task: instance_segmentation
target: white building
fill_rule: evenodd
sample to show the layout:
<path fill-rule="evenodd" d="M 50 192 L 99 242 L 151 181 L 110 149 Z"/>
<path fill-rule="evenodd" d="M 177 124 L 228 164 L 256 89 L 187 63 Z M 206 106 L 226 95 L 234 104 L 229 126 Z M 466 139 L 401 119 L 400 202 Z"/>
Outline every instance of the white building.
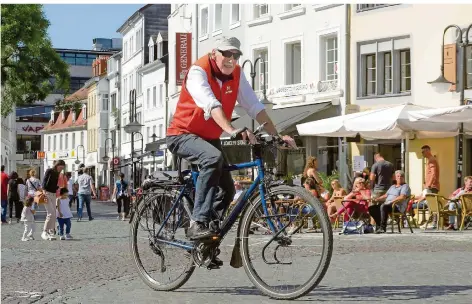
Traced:
<path fill-rule="evenodd" d="M 191 64 L 198 59 L 198 38 L 195 33 L 198 25 L 195 17 L 198 11 L 198 4 L 172 4 L 172 11 L 168 18 L 168 38 L 169 78 L 168 82 L 169 100 L 168 123 L 170 121 L 175 111 L 176 105 L 180 95 L 181 85 L 177 84 L 177 78 L 181 79 L 180 76 L 176 74 L 177 71 L 176 66 L 181 63 L 181 58 L 176 58 L 176 48 L 178 45 L 176 39 L 176 33 L 186 33 L 191 35 L 191 40 L 185 42 L 185 47 L 188 48 L 187 55 Z M 179 40 L 179 47 L 181 43 Z"/>
<path fill-rule="evenodd" d="M 12 171 L 16 171 L 16 125 L 15 108 L 13 108 L 13 112 L 6 117 L 2 117 L 0 114 L 1 131 L 0 129 L 1 137 L 0 155 L 1 165 L 5 165 L 5 171 L 8 175 Z"/>
<path fill-rule="evenodd" d="M 115 156 L 119 160 L 119 156 L 121 151 L 121 139 L 120 132 L 122 132 L 121 119 L 121 67 L 122 51 L 108 58 L 107 67 L 107 75 L 110 107 L 108 113 L 109 113 L 108 122 L 108 138 L 112 139 L 107 141 L 107 151 L 104 151 L 110 159 L 109 165 L 110 167 L 113 160 L 111 156 Z M 117 162 L 116 171 L 120 172 L 120 161 Z M 116 147 L 113 154 L 112 146 Z M 113 180 L 109 181 L 113 183 Z"/>
<path fill-rule="evenodd" d="M 458 33 L 455 28 L 448 29 L 445 36 L 444 65 L 445 78 L 458 84 L 443 90 L 427 83 L 434 80 L 440 75 L 441 57 L 441 47 L 444 29 L 452 23 L 465 30 L 472 22 L 472 6 L 467 4 L 462 5 L 456 4 L 360 4 L 352 7 L 351 18 L 351 103 L 361 111 L 375 108 L 408 103 L 428 107 L 443 107 L 458 106 L 460 102 L 459 90 L 461 86 L 460 77 L 462 71 L 460 46 L 456 44 Z M 457 137 L 443 138 L 431 138 L 421 139 L 412 137 L 406 141 L 406 164 L 409 175 L 408 181 L 414 194 L 420 194 L 423 184 L 424 162 L 421 155 L 421 145 L 430 145 L 433 153 L 437 157 L 440 168 L 440 194 L 447 196 L 456 188 L 457 170 Z M 400 141 L 375 141 L 385 158 L 396 163 L 401 158 Z M 464 156 L 463 177 L 472 174 L 472 138 L 467 136 L 464 145 Z M 468 77 L 466 97 L 472 98 L 472 45 L 467 55 Z M 353 145 L 353 155 L 365 155 L 371 165 L 372 148 Z"/>
<path fill-rule="evenodd" d="M 79 111 L 69 110 L 58 112 L 51 111 L 51 120 L 42 131 L 44 135 L 44 150 L 46 155 L 44 161 L 44 169 L 51 168 L 55 160 L 64 160 L 66 164 L 65 171 L 70 172 L 76 171 L 79 163 L 84 163 L 87 155 L 87 108 L 85 103 L 87 96 L 87 92 L 85 88 L 75 94 L 70 96 L 80 96 L 80 101 L 84 104 Z"/>
<path fill-rule="evenodd" d="M 166 68 L 168 60 L 167 51 L 167 32 L 161 32 L 150 37 L 147 45 L 149 49 L 149 62 L 139 69 L 138 72 L 142 78 L 142 87 L 144 99 L 143 111 L 147 114 L 143 116 L 143 129 L 144 143 L 145 145 L 153 141 L 153 135 L 155 135 L 155 139 L 160 139 L 165 136 L 166 116 L 167 111 L 166 94 L 166 76 L 167 78 Z M 144 157 L 143 164 L 145 173 L 149 174 L 159 169 L 164 169 L 164 151 L 155 151 L 153 156 Z"/>
<path fill-rule="evenodd" d="M 159 31 L 167 32 L 167 18 L 170 13 L 170 4 L 147 4 L 137 11 L 130 17 L 124 23 L 117 31 L 123 36 L 123 51 L 121 71 L 121 124 L 124 128 L 131 120 L 130 111 L 130 92 L 136 89 L 136 109 L 135 118 L 139 123 L 143 124 L 143 88 L 141 75 L 136 71 L 149 62 L 149 49 L 147 45 L 152 35 L 156 35 Z M 125 163 L 131 156 L 131 135 L 121 131 L 122 135 L 121 156 Z M 141 148 L 140 137 L 139 133 L 134 135 L 134 145 L 135 151 L 139 151 L 144 150 L 144 144 Z M 131 170 L 126 171 L 124 167 L 123 171 L 129 178 Z"/>

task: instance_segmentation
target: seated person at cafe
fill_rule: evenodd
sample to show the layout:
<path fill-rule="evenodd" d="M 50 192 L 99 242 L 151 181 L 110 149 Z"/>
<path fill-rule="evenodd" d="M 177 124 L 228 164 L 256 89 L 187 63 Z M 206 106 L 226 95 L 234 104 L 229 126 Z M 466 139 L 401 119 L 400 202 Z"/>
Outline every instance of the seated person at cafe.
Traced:
<path fill-rule="evenodd" d="M 337 210 L 334 201 L 336 197 L 343 197 L 347 195 L 346 189 L 342 188 L 342 187 L 338 179 L 335 179 L 331 181 L 331 186 L 333 190 L 332 196 L 331 197 L 325 204 L 326 209 L 328 213 L 328 216 L 330 216 L 335 213 L 336 213 Z"/>
<path fill-rule="evenodd" d="M 395 173 L 395 177 L 396 183 L 390 187 L 388 191 L 383 195 L 377 198 L 373 199 L 372 204 L 369 208 L 369 213 L 374 219 L 376 223 L 376 233 L 382 233 L 386 232 L 386 229 L 388 216 L 392 211 L 393 203 L 397 203 L 395 207 L 396 207 L 396 212 L 405 212 L 407 207 L 411 192 L 409 185 L 405 183 L 405 173 L 401 170 L 396 170 Z M 373 205 L 377 202 L 383 202 L 382 205 Z"/>
<path fill-rule="evenodd" d="M 464 178 L 464 187 L 460 188 L 453 192 L 449 198 L 450 200 L 454 200 L 458 205 L 459 209 L 461 209 L 461 205 L 460 196 L 464 194 L 472 194 L 472 176 L 468 176 Z M 450 230 L 455 230 L 455 222 L 456 216 L 449 216 L 449 226 L 445 229 Z M 455 210 L 456 206 L 457 205 L 452 202 L 452 201 L 450 202 L 449 203 L 449 210 Z"/>
<path fill-rule="evenodd" d="M 371 198 L 371 194 L 370 190 L 365 188 L 365 180 L 361 177 L 357 177 L 354 182 L 353 190 L 348 195 L 344 197 L 343 204 L 344 207 L 339 209 L 336 213 L 330 215 L 330 218 L 334 218 L 338 216 L 344 212 L 344 222 L 349 221 L 349 215 L 354 215 L 357 211 L 357 214 L 368 213 L 368 202 Z"/>

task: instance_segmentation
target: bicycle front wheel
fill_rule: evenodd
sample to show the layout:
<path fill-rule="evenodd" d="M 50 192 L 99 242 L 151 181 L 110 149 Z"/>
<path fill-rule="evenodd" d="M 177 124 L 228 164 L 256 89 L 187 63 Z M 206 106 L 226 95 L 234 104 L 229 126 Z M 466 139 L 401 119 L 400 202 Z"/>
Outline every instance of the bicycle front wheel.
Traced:
<path fill-rule="evenodd" d="M 307 294 L 317 286 L 324 276 L 329 266 L 333 249 L 333 240 L 332 229 L 326 213 L 320 202 L 311 193 L 300 187 L 292 187 L 283 185 L 270 188 L 266 196 L 268 215 L 265 215 L 260 195 L 251 205 L 243 216 L 241 235 L 242 241 L 241 254 L 245 270 L 250 279 L 261 292 L 273 298 L 290 300 L 295 299 Z M 314 233 L 308 233 L 310 229 Z"/>
<path fill-rule="evenodd" d="M 139 275 L 148 286 L 155 290 L 162 291 L 171 291 L 179 288 L 190 278 L 195 268 L 191 255 L 189 251 L 171 244 L 169 242 L 178 242 L 185 239 L 185 231 L 189 223 L 189 219 L 182 207 L 182 201 L 176 202 L 177 191 L 166 189 L 154 189 L 138 206 L 138 210 L 131 223 L 130 232 L 130 247 Z M 173 212 L 169 212 L 174 204 L 178 204 Z M 165 218 L 170 213 L 168 220 L 164 222 Z"/>

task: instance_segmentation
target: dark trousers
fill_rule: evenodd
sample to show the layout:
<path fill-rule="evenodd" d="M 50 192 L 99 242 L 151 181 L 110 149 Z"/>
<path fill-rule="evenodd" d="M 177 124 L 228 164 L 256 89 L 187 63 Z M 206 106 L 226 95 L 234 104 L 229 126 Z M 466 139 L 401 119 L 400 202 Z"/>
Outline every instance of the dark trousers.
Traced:
<path fill-rule="evenodd" d="M 234 197 L 235 192 L 234 183 L 229 171 L 224 171 L 223 167 L 226 163 L 222 151 L 220 140 L 205 140 L 193 134 L 185 134 L 177 136 L 171 136 L 167 138 L 167 145 L 170 151 L 175 154 L 200 167 L 199 176 L 197 180 L 193 213 L 192 220 L 202 222 L 208 222 L 213 219 L 217 218 L 221 219 L 224 213 Z"/>
<path fill-rule="evenodd" d="M 383 229 L 385 230 L 387 225 L 388 216 L 392 211 L 392 204 L 383 204 L 381 205 L 373 205 L 368 208 L 369 209 L 369 213 L 371 216 L 375 221 L 377 226 L 379 226 Z M 400 212 L 397 206 L 396 205 L 396 212 Z"/>
<path fill-rule="evenodd" d="M 120 196 L 122 197 L 117 197 L 116 200 L 118 208 L 118 213 L 120 214 L 122 211 L 122 205 L 123 207 L 123 211 L 125 214 L 126 216 L 129 212 L 129 208 L 130 204 L 129 197 L 125 196 Z"/>
<path fill-rule="evenodd" d="M 13 198 L 9 198 L 8 200 L 9 208 L 9 217 L 11 220 L 13 212 L 13 207 L 15 207 L 15 216 L 18 220 L 19 219 L 21 218 L 21 214 L 23 207 L 22 203 L 18 200 Z"/>
<path fill-rule="evenodd" d="M 66 230 L 65 232 L 66 234 L 70 234 L 71 228 L 71 219 L 69 218 L 57 218 L 58 222 L 59 231 L 59 235 L 64 235 L 64 225 L 66 226 Z"/>
<path fill-rule="evenodd" d="M 72 203 L 77 201 L 77 196 L 73 195 L 69 195 L 69 206 L 71 209 Z M 78 208 L 78 203 L 77 205 L 77 210 Z"/>

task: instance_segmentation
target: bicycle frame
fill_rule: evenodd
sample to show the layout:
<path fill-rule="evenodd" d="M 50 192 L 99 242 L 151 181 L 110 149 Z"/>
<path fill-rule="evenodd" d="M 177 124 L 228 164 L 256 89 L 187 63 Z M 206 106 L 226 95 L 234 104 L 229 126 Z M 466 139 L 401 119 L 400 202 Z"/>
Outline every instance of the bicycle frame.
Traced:
<path fill-rule="evenodd" d="M 256 158 L 254 161 L 231 165 L 224 167 L 224 171 L 232 171 L 250 168 L 257 167 L 259 173 L 257 177 L 246 192 L 245 191 L 244 196 L 225 219 L 221 228 L 217 236 L 219 240 L 222 240 L 229 231 L 236 221 L 249 199 L 256 190 L 258 185 L 263 209 L 265 215 L 269 216 L 265 196 L 264 184 L 261 182 L 264 178 L 264 168 L 261 158 Z M 157 234 L 158 235 L 167 222 L 171 215 L 177 207 L 178 203 L 183 197 L 186 191 L 189 187 L 189 183 L 180 187 L 179 194 L 168 213 Z M 190 250 L 193 250 L 193 243 L 181 241 L 177 242 L 158 239 L 156 241 Z M 191 171 L 193 185 L 195 185 L 199 174 L 197 171 Z M 275 234 L 276 228 L 268 216 L 267 221 L 270 228 Z"/>

